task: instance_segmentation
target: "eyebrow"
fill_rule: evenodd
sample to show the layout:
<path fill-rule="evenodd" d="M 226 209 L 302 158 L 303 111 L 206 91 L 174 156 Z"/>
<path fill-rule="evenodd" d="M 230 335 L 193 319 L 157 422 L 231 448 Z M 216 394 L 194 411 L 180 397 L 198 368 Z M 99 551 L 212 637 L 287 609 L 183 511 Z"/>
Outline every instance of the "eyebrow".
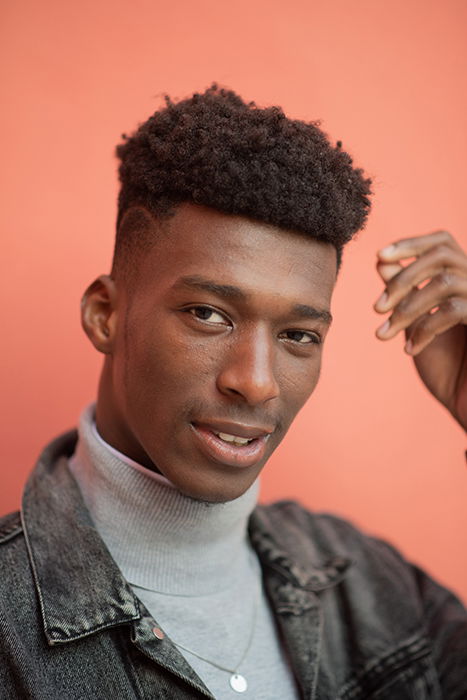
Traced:
<path fill-rule="evenodd" d="M 183 288 L 187 287 L 209 292 L 224 298 L 245 301 L 248 299 L 248 294 L 236 286 L 223 284 L 205 278 L 199 275 L 181 277 L 173 286 L 173 288 Z M 330 312 L 326 310 L 318 309 L 312 306 L 304 304 L 296 304 L 292 306 L 291 312 L 296 316 L 313 320 L 319 320 L 329 325 L 332 321 L 332 316 Z"/>
<path fill-rule="evenodd" d="M 298 316 L 308 318 L 314 320 L 320 320 L 329 325 L 332 323 L 332 316 L 330 312 L 326 310 L 317 309 L 311 306 L 302 304 L 298 304 L 293 306 L 293 313 Z"/>
<path fill-rule="evenodd" d="M 181 277 L 174 285 L 174 288 L 186 287 L 198 289 L 205 291 L 210 292 L 222 297 L 244 301 L 246 301 L 247 296 L 240 288 L 230 285 L 221 284 L 197 275 Z"/>

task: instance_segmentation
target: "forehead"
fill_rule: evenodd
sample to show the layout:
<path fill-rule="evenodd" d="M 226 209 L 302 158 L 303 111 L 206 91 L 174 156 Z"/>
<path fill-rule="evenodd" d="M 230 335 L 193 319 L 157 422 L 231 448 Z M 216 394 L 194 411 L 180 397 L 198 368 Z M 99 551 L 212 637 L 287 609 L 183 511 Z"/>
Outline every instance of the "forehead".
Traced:
<path fill-rule="evenodd" d="M 138 286 L 142 292 L 170 287 L 186 276 L 200 275 L 220 283 L 238 286 L 249 295 L 269 294 L 278 297 L 311 296 L 325 306 L 329 304 L 336 277 L 336 252 L 333 246 L 292 231 L 285 230 L 240 216 L 232 216 L 203 206 L 184 204 L 178 207 L 174 216 L 158 225 L 159 229 L 154 246 L 141 262 L 138 277 Z"/>

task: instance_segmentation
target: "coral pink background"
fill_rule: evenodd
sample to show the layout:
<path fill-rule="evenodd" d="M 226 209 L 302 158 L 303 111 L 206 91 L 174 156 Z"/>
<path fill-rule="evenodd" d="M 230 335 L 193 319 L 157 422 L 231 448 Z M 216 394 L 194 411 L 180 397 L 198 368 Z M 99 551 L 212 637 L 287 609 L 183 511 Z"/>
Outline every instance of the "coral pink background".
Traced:
<path fill-rule="evenodd" d="M 463 433 L 421 385 L 399 339 L 383 344 L 373 337 L 379 321 L 371 306 L 381 289 L 374 267 L 375 251 L 391 240 L 445 227 L 466 244 L 465 165 L 467 161 L 465 76 L 467 71 L 467 4 L 462 0 L 406 0 L 380 1 L 240 0 L 233 2 L 177 0 L 168 4 L 149 0 L 7 2 L 2 2 L 0 39 L 2 100 L 1 208 L 2 390 L 0 511 L 18 507 L 22 485 L 43 443 L 75 423 L 82 407 L 94 397 L 100 361 L 80 329 L 78 307 L 81 292 L 94 277 L 110 268 L 117 187 L 113 151 L 122 131 L 130 131 L 160 105 L 163 92 L 180 97 L 205 88 L 215 79 L 263 105 L 281 104 L 292 117 L 322 120 L 322 127 L 351 151 L 374 179 L 374 210 L 366 230 L 348 248 L 334 303 L 335 324 L 328 342 L 321 384 L 263 474 L 263 498 L 295 497 L 312 508 L 338 512 L 369 531 L 390 539 L 406 554 L 467 599 L 467 483 Z"/>

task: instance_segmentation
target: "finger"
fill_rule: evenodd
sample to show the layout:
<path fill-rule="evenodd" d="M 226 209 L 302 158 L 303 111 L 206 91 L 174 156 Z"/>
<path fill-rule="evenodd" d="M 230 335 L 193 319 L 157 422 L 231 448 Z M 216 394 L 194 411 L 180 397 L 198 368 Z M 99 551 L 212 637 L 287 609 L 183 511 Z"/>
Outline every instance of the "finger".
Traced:
<path fill-rule="evenodd" d="M 379 259 L 385 262 L 394 262 L 405 259 L 414 257 L 418 257 L 432 248 L 443 245 L 459 252 L 463 252 L 461 248 L 453 237 L 449 232 L 440 230 L 423 236 L 401 239 L 382 249 L 377 254 Z"/>
<path fill-rule="evenodd" d="M 387 282 L 385 291 L 373 306 L 377 312 L 382 313 L 389 311 L 395 307 L 411 290 L 430 278 L 438 276 L 443 286 L 450 286 L 453 276 L 467 278 L 467 257 L 450 248 L 440 246 L 430 250 L 398 273 Z"/>
<path fill-rule="evenodd" d="M 435 338 L 458 325 L 467 323 L 467 299 L 449 299 L 441 305 L 438 310 L 430 314 L 426 314 L 416 322 L 410 330 L 408 339 L 404 349 L 413 356 L 417 355 L 425 349 Z"/>
<path fill-rule="evenodd" d="M 405 329 L 405 341 L 404 349 L 408 354 L 412 354 L 414 345 L 413 340 L 417 326 L 426 322 L 431 314 L 428 311 L 427 313 L 418 318 L 416 321 Z"/>
<path fill-rule="evenodd" d="M 396 263 L 385 263 L 377 262 L 377 270 L 380 276 L 384 282 L 387 282 L 398 274 L 404 268 L 400 264 Z"/>
<path fill-rule="evenodd" d="M 378 337 L 386 339 L 394 337 L 399 331 L 407 328 L 425 314 L 440 306 L 450 299 L 455 299 L 467 301 L 467 279 L 452 276 L 447 283 L 445 275 L 438 275 L 430 283 L 421 289 L 415 289 L 405 296 L 395 308 L 389 320 L 389 326 L 384 325 L 377 330 Z"/>
<path fill-rule="evenodd" d="M 396 263 L 391 263 L 387 264 L 379 262 L 377 264 L 377 271 L 384 282 L 386 283 L 403 270 L 402 266 Z M 373 306 L 376 311 L 382 313 L 386 310 L 386 303 L 388 299 L 388 295 L 386 289 L 385 289 Z"/>

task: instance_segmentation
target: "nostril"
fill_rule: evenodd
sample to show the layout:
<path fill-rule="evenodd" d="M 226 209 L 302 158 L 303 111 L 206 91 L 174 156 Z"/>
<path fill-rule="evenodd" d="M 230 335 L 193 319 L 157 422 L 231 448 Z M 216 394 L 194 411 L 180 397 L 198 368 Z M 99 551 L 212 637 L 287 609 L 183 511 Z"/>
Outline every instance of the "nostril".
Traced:
<path fill-rule="evenodd" d="M 226 386 L 226 391 L 229 393 L 239 396 L 243 395 L 241 393 L 241 392 L 233 388 L 227 387 Z"/>

